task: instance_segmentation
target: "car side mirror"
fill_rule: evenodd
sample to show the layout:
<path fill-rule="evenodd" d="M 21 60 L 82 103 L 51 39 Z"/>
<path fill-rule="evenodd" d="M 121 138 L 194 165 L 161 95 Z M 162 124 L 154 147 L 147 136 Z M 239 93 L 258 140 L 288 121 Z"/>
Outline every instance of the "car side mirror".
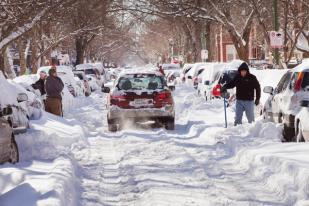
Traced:
<path fill-rule="evenodd" d="M 205 81 L 204 84 L 208 86 L 210 85 L 210 81 Z"/>
<path fill-rule="evenodd" d="M 102 92 L 105 93 L 110 93 L 110 89 L 111 88 L 107 87 L 102 86 Z"/>
<path fill-rule="evenodd" d="M 24 102 L 28 100 L 28 98 L 27 94 L 23 93 L 19 93 L 17 97 L 17 101 L 20 102 Z"/>
<path fill-rule="evenodd" d="M 188 79 L 192 79 L 192 76 L 188 76 Z"/>
<path fill-rule="evenodd" d="M 7 107 L 3 108 L 3 109 L 0 113 L 0 117 L 7 116 L 11 115 L 13 112 L 12 108 L 10 107 Z"/>
<path fill-rule="evenodd" d="M 263 91 L 264 93 L 273 94 L 274 90 L 273 87 L 269 86 L 265 86 L 267 87 L 264 87 Z"/>
<path fill-rule="evenodd" d="M 300 102 L 300 106 L 303 107 L 309 107 L 309 100 L 303 100 Z"/>

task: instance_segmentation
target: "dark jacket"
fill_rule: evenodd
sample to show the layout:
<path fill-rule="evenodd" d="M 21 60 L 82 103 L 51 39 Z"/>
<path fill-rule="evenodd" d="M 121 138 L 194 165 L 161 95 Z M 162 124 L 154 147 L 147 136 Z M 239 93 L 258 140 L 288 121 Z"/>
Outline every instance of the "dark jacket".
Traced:
<path fill-rule="evenodd" d="M 244 77 L 243 77 L 239 74 L 229 83 L 225 85 L 224 84 L 224 88 L 229 89 L 236 87 L 236 98 L 237 100 L 252 101 L 254 100 L 254 89 L 256 92 L 256 100 L 260 101 L 261 92 L 260 85 L 256 77 L 248 71 L 247 75 Z"/>
<path fill-rule="evenodd" d="M 41 95 L 45 95 L 46 94 L 45 89 L 45 80 L 44 80 L 40 78 L 40 79 L 33 84 L 31 85 L 34 89 L 38 89 L 40 91 Z"/>
<path fill-rule="evenodd" d="M 45 89 L 47 96 L 47 98 L 56 98 L 62 100 L 61 93 L 64 87 L 64 85 L 62 81 L 59 77 L 48 76 L 45 83 Z"/>

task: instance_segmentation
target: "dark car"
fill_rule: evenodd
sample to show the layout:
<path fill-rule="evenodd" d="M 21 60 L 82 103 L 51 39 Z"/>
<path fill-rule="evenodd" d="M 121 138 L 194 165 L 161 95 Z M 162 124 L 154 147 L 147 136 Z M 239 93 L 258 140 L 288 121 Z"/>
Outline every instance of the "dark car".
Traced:
<path fill-rule="evenodd" d="M 126 71 L 120 74 L 112 89 L 107 88 L 103 88 L 103 92 L 107 93 L 110 92 L 108 103 L 108 127 L 110 131 L 116 131 L 128 120 L 132 120 L 135 122 L 147 121 L 151 120 L 163 126 L 168 130 L 174 130 L 175 124 L 175 119 L 174 102 L 171 91 L 168 89 L 166 81 L 163 75 L 157 71 L 151 71 L 147 70 L 143 71 L 134 70 L 132 71 Z"/>
<path fill-rule="evenodd" d="M 6 162 L 17 163 L 19 160 L 19 156 L 18 147 L 14 137 L 13 130 L 11 124 L 7 121 L 7 116 L 12 115 L 13 111 L 11 107 L 7 107 L 0 110 L 0 162 L 1 164 Z"/>

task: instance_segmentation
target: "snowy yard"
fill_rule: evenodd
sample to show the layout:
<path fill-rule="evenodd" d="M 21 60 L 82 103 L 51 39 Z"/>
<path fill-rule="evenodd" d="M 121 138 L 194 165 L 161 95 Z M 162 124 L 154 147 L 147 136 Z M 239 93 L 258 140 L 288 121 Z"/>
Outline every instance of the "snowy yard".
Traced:
<path fill-rule="evenodd" d="M 174 96 L 176 104 L 176 131 L 171 131 L 139 125 L 128 125 L 125 130 L 115 133 L 107 132 L 105 96 L 98 92 L 87 98 L 79 99 L 75 108 L 62 119 L 46 114 L 39 121 L 32 121 L 30 132 L 16 137 L 20 151 L 21 162 L 15 165 L 5 164 L 0 167 L 0 206 L 7 206 L 40 206 L 44 205 L 63 206 L 136 205 L 204 205 L 309 205 L 309 144 L 281 143 L 281 126 L 259 120 L 255 124 L 233 127 L 234 108 L 228 108 L 229 129 L 224 129 L 224 119 L 223 102 L 219 100 L 207 102 L 197 96 L 195 89 L 182 85 L 177 87 Z"/>

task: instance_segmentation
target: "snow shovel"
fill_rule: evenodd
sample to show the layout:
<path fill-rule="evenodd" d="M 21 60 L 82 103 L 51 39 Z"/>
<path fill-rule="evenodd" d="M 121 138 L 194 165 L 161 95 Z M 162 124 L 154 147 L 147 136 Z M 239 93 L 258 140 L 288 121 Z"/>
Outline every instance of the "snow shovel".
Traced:
<path fill-rule="evenodd" d="M 228 99 L 230 98 L 230 94 L 226 91 L 225 91 L 221 93 L 221 95 L 223 99 L 224 105 L 224 109 L 225 123 L 225 128 L 227 128 L 227 107 Z"/>

